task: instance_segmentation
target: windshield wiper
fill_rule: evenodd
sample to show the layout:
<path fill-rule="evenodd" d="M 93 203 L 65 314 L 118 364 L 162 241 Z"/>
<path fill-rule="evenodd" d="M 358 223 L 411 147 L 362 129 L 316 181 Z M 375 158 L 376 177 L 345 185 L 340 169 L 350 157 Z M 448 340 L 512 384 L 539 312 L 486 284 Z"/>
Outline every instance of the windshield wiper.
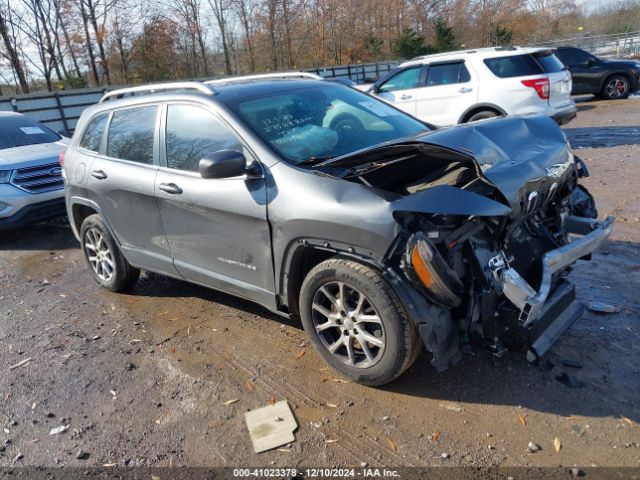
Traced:
<path fill-rule="evenodd" d="M 333 156 L 320 156 L 316 157 L 312 156 L 302 161 L 297 163 L 296 165 L 314 165 L 325 161 L 334 158 Z"/>

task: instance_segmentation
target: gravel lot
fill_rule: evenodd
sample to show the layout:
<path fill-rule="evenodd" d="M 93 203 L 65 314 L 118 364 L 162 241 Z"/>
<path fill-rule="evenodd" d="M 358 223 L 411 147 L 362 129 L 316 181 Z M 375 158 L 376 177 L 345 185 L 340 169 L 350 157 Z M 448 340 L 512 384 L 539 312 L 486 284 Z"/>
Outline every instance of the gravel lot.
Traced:
<path fill-rule="evenodd" d="M 640 466 L 640 326 L 640 99 L 608 102 L 580 99 L 578 118 L 564 128 L 577 152 L 585 161 L 593 175 L 584 182 L 597 199 L 601 216 L 614 215 L 618 218 L 611 241 L 588 262 L 579 262 L 571 275 L 582 301 L 602 301 L 620 308 L 617 314 L 586 313 L 547 356 L 553 369 L 528 364 L 522 356 L 509 353 L 498 359 L 480 350 L 442 374 L 434 372 L 425 353 L 399 381 L 380 390 L 337 381 L 308 344 L 298 323 L 280 318 L 255 305 L 224 294 L 148 273 L 129 294 L 114 294 L 99 288 L 92 280 L 75 239 L 65 224 L 57 223 L 0 234 L 0 466 L 126 466 L 361 466 L 362 462 L 375 466 Z M 295 442 L 282 449 L 255 455 L 244 421 L 244 411 L 270 404 L 274 400 L 288 399 L 299 424 Z M 569 388 L 555 380 L 563 371 L 585 383 L 584 388 Z M 69 425 L 68 430 L 50 436 L 51 428 Z M 578 361 L 583 368 L 565 366 L 563 361 Z M 529 441 L 539 445 L 541 451 L 529 452 Z M 562 443 L 559 452 L 553 447 L 555 437 Z"/>

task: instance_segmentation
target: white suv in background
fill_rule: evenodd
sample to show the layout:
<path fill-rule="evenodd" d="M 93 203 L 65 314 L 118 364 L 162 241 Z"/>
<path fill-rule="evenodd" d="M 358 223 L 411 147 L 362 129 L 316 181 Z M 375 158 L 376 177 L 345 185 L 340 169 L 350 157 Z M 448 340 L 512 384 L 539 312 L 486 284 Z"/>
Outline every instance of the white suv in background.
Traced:
<path fill-rule="evenodd" d="M 19 113 L 7 112 L 0 112 L 0 231 L 18 228 L 54 218 L 66 215 L 63 186 L 62 168 L 59 162 L 61 153 L 65 150 L 69 140 L 36 121 Z"/>
<path fill-rule="evenodd" d="M 446 126 L 503 115 L 538 114 L 551 116 L 560 124 L 566 123 L 576 116 L 576 106 L 570 95 L 572 84 L 570 73 L 549 48 L 494 47 L 423 56 L 404 63 L 372 86 L 361 86 L 357 87 L 389 102 L 422 120 L 437 126 Z"/>

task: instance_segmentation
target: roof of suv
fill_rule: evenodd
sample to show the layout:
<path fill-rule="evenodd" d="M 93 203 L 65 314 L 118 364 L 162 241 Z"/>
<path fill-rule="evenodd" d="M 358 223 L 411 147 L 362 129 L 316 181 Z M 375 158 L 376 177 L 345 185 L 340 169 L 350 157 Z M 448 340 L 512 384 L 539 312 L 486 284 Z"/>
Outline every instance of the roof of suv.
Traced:
<path fill-rule="evenodd" d="M 553 48 L 543 47 L 526 47 L 510 46 L 508 47 L 490 47 L 466 50 L 461 50 L 421 56 L 414 58 L 401 64 L 402 67 L 411 65 L 424 63 L 433 60 L 446 60 L 450 57 L 461 58 L 461 57 L 482 59 L 523 54 L 554 50 Z"/>
<path fill-rule="evenodd" d="M 290 86 L 299 85 L 300 80 L 323 80 L 321 76 L 305 72 L 285 72 L 283 73 L 261 74 L 245 76 L 231 77 L 205 81 L 196 81 L 174 82 L 140 85 L 113 90 L 108 92 L 101 98 L 100 103 L 110 100 L 129 98 L 138 94 L 146 95 L 164 93 L 198 93 L 208 95 L 217 95 L 223 92 L 234 92 L 238 93 L 247 90 L 247 86 L 251 86 L 251 91 L 255 93 L 257 84 L 261 87 L 258 91 L 273 91 L 273 87 L 277 85 L 277 90 Z"/>

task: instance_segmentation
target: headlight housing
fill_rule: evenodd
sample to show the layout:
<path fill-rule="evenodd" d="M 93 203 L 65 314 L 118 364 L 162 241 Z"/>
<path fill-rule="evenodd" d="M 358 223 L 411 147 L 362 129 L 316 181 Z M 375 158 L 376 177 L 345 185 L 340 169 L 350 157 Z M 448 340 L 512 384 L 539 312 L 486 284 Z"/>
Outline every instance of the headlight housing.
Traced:
<path fill-rule="evenodd" d="M 10 177 L 11 179 L 12 170 L 0 170 L 0 184 L 7 183 L 9 183 Z"/>
<path fill-rule="evenodd" d="M 428 298 L 437 304 L 452 307 L 460 306 L 464 286 L 458 276 L 447 264 L 435 247 L 423 233 L 416 233 L 408 240 L 405 263 L 405 270 L 415 286 L 419 288 Z"/>

